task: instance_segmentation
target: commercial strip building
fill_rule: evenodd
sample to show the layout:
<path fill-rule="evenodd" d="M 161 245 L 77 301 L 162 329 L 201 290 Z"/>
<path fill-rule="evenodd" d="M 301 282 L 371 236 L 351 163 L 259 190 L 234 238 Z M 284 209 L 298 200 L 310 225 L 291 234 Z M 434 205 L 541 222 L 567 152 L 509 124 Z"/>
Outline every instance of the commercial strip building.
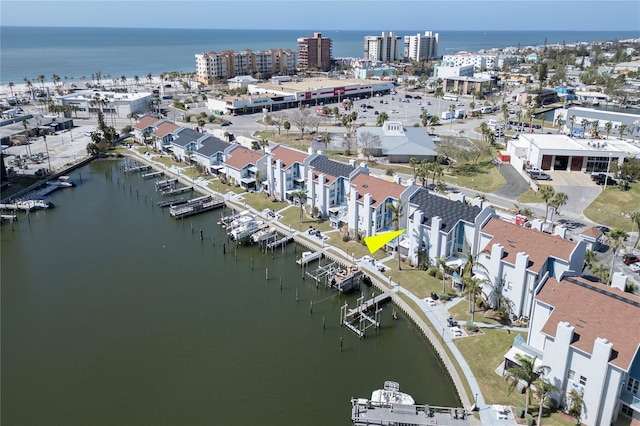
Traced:
<path fill-rule="evenodd" d="M 233 115 L 245 113 L 270 112 L 303 106 L 316 106 L 328 103 L 340 102 L 346 99 L 351 99 L 371 97 L 379 93 L 388 95 L 395 87 L 393 82 L 376 80 L 311 78 L 276 78 L 273 82 L 260 83 L 247 85 L 248 94 L 221 98 L 207 98 L 207 108 L 212 111 L 217 110 L 222 111 L 228 115 Z"/>
<path fill-rule="evenodd" d="M 517 140 L 509 140 L 506 149 L 510 156 L 510 163 L 518 170 L 522 170 L 528 166 L 539 168 L 543 170 L 560 171 L 591 172 L 606 172 L 611 169 L 611 164 L 615 162 L 620 166 L 626 157 L 640 158 L 640 143 L 621 140 L 612 138 L 607 140 L 574 138 L 560 134 L 533 134 L 521 134 Z"/>
<path fill-rule="evenodd" d="M 267 78 L 273 75 L 291 75 L 296 73 L 297 59 L 296 52 L 289 49 L 270 49 L 265 51 L 256 51 L 246 50 L 241 52 L 229 51 L 204 53 L 195 55 L 196 61 L 196 79 L 203 84 L 210 84 L 217 79 L 227 79 L 243 75 L 253 75 L 259 78 Z"/>
<path fill-rule="evenodd" d="M 298 62 L 298 68 L 303 70 L 308 69 L 313 69 L 321 71 L 328 71 L 331 69 L 332 47 L 332 41 L 330 38 L 322 37 L 322 33 L 314 33 L 313 37 L 302 37 L 297 39 L 299 59 Z"/>
<path fill-rule="evenodd" d="M 640 113 L 633 113 L 631 109 L 623 111 L 613 111 L 577 106 L 573 106 L 568 108 L 562 108 L 555 110 L 554 117 L 554 123 L 561 114 L 563 123 L 563 132 L 567 134 L 573 133 L 574 136 L 584 136 L 583 120 L 586 120 L 587 125 L 586 130 L 588 134 L 591 130 L 594 122 L 598 121 L 598 132 L 602 137 L 606 137 L 606 123 L 611 122 L 612 126 L 610 135 L 604 142 L 612 141 L 620 138 L 620 125 L 626 126 L 623 137 L 631 136 L 637 139 L 640 134 Z M 582 92 L 576 91 L 575 94 L 579 99 Z M 573 116 L 573 124 L 570 120 Z"/>
<path fill-rule="evenodd" d="M 399 56 L 399 52 L 403 38 L 395 35 L 392 31 L 388 33 L 382 32 L 381 36 L 365 36 L 364 41 L 364 50 L 363 59 L 368 60 L 377 61 L 385 63 L 389 63 L 401 59 Z"/>

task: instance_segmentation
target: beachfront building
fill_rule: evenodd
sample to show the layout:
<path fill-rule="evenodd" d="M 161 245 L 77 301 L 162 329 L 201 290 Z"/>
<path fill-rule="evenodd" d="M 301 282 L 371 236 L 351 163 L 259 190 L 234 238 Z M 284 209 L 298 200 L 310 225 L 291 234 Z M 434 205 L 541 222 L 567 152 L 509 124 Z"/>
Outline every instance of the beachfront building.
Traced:
<path fill-rule="evenodd" d="M 266 168 L 266 179 L 265 184 L 269 196 L 279 201 L 284 201 L 289 198 L 293 192 L 305 189 L 305 160 L 310 154 L 290 148 L 280 144 L 278 144 L 267 151 Z"/>
<path fill-rule="evenodd" d="M 332 160 L 319 153 L 311 155 L 304 160 L 304 168 L 306 175 L 307 205 L 313 212 L 316 207 L 320 217 L 329 217 L 332 227 L 339 228 L 346 223 L 346 216 L 347 210 L 346 195 L 348 191 L 349 176 L 356 170 L 355 159 L 346 164 Z"/>
<path fill-rule="evenodd" d="M 260 151 L 255 151 L 237 144 L 232 144 L 225 150 L 223 168 L 219 168 L 220 175 L 225 177 L 228 183 L 238 185 L 247 190 L 259 190 L 261 185 L 262 179 L 266 176 L 265 155 Z"/>
<path fill-rule="evenodd" d="M 390 163 L 408 163 L 411 157 L 419 161 L 425 160 L 431 162 L 435 161 L 437 154 L 435 145 L 432 139 L 423 129 L 414 127 L 404 128 L 400 121 L 385 121 L 381 127 L 357 127 L 357 139 L 361 148 L 374 149 L 374 156 L 379 156 L 386 157 Z M 365 147 L 362 146 L 362 141 L 372 137 L 377 137 L 380 142 L 379 148 Z"/>
<path fill-rule="evenodd" d="M 425 31 L 423 35 L 419 33 L 415 36 L 404 36 L 404 44 L 403 49 L 405 58 L 411 59 L 417 61 L 433 60 L 438 58 L 438 54 L 439 34 L 431 31 Z"/>
<path fill-rule="evenodd" d="M 528 166 L 537 167 L 543 170 L 558 171 L 587 172 L 605 172 L 613 170 L 613 164 L 621 165 L 626 157 L 633 157 L 640 158 L 640 144 L 612 138 L 606 140 L 574 138 L 560 134 L 542 134 L 529 133 L 523 134 L 516 140 L 509 140 L 506 149 L 510 156 L 510 164 L 517 170 L 523 170 Z"/>
<path fill-rule="evenodd" d="M 332 46 L 332 41 L 330 38 L 322 37 L 322 33 L 314 33 L 313 37 L 302 37 L 297 39 L 299 56 L 298 63 L 298 68 L 302 70 L 314 69 L 321 71 L 329 71 L 331 68 Z"/>
<path fill-rule="evenodd" d="M 459 268 L 464 266 L 464 253 L 469 252 L 476 244 L 480 230 L 485 221 L 495 213 L 493 209 L 489 207 L 482 208 L 482 201 L 478 199 L 473 200 L 473 204 L 468 204 L 463 200 L 453 200 L 445 196 L 431 192 L 424 188 L 420 188 L 409 197 L 406 212 L 407 221 L 405 234 L 407 257 L 414 266 L 422 262 L 429 264 L 437 264 L 437 260 L 444 257 L 449 267 Z M 401 242 L 401 254 L 403 254 L 403 242 Z"/>
<path fill-rule="evenodd" d="M 352 173 L 349 180 L 348 207 L 348 226 L 352 237 L 359 235 L 363 237 L 372 236 L 379 232 L 394 230 L 393 215 L 389 205 L 399 203 L 405 205 L 410 195 L 416 188 L 401 185 L 399 176 L 392 182 L 369 175 L 369 170 L 365 167 L 361 167 Z M 404 214 L 400 220 L 399 227 L 403 228 L 406 221 Z M 387 245 L 395 248 L 395 241 Z"/>
<path fill-rule="evenodd" d="M 508 355 L 517 351 L 531 357 L 537 357 L 536 363 L 551 367 L 546 378 L 561 391 L 553 396 L 564 408 L 572 405 L 572 393 L 578 393 L 582 395 L 581 423 L 590 426 L 615 424 L 634 425 L 640 424 L 640 300 L 636 295 L 624 292 L 625 275 L 615 276 L 611 287 L 576 277 L 555 278 L 550 276 L 537 287 L 529 324 L 527 342 L 513 346 L 505 357 L 507 362 L 514 362 Z"/>
<path fill-rule="evenodd" d="M 363 59 L 368 60 L 377 61 L 385 63 L 390 63 L 400 59 L 399 55 L 399 51 L 402 41 L 402 37 L 396 35 L 392 32 L 387 33 L 383 32 L 380 36 L 364 36 L 364 52 Z"/>
<path fill-rule="evenodd" d="M 265 51 L 255 51 L 247 50 L 240 52 L 226 50 L 219 53 L 215 52 L 196 54 L 196 77 L 199 82 L 206 84 L 210 84 L 216 80 L 223 79 L 230 79 L 237 76 L 250 75 L 260 79 L 268 78 L 273 75 L 291 75 L 295 73 L 297 60 L 295 52 L 289 49 L 270 49 Z"/>
<path fill-rule="evenodd" d="M 484 281 L 482 288 L 482 294 L 494 308 L 502 295 L 508 302 L 512 318 L 529 317 L 533 303 L 533 292 L 543 279 L 548 276 L 558 279 L 565 275 L 579 275 L 583 268 L 586 246 L 584 242 L 575 243 L 556 235 L 552 235 L 506 221 L 494 216 L 486 222 L 481 229 L 477 249 L 477 266 L 473 272 Z"/>
<path fill-rule="evenodd" d="M 152 93 L 145 92 L 133 93 L 120 93 L 104 91 L 84 90 L 80 90 L 67 95 L 53 97 L 54 102 L 59 105 L 77 107 L 77 112 L 73 112 L 80 117 L 85 117 L 97 116 L 98 112 L 102 111 L 105 116 L 105 120 L 112 118 L 126 118 L 134 114 L 142 114 L 149 110 L 149 101 L 153 99 Z"/>
<path fill-rule="evenodd" d="M 387 94 L 396 88 L 392 81 L 349 79 L 309 78 L 290 78 L 254 84 L 248 84 L 246 95 L 237 95 L 221 97 L 208 97 L 207 102 L 207 108 L 211 111 L 219 110 L 228 115 L 262 112 L 266 109 L 270 113 L 280 110 L 304 106 L 315 107 L 325 104 L 341 102 L 347 99 L 368 98 L 379 94 Z"/>
<path fill-rule="evenodd" d="M 464 51 L 461 51 L 454 54 L 445 55 L 442 57 L 441 64 L 447 66 L 466 66 L 470 65 L 474 67 L 474 70 L 481 71 L 487 69 L 486 62 L 487 60 L 486 55 L 482 55 Z"/>

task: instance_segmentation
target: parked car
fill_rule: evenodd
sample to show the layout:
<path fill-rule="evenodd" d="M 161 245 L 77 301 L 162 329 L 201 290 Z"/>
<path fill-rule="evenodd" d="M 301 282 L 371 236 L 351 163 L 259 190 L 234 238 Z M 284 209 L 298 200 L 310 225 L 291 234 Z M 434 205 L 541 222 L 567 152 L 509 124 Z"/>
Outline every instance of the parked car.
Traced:
<path fill-rule="evenodd" d="M 551 180 L 551 177 L 548 173 L 534 171 L 530 173 L 531 178 L 535 180 Z"/>
<path fill-rule="evenodd" d="M 633 272 L 640 272 L 640 262 L 636 262 L 629 265 L 630 270 Z"/>
<path fill-rule="evenodd" d="M 636 255 L 629 253 L 625 253 L 623 256 L 623 263 L 626 265 L 630 265 L 635 263 L 640 262 L 640 258 Z"/>
<path fill-rule="evenodd" d="M 226 122 L 222 122 L 221 125 L 222 126 L 227 126 L 231 125 L 231 122 L 225 121 Z"/>
<path fill-rule="evenodd" d="M 599 225 L 595 227 L 601 231 L 601 232 L 606 233 L 610 232 L 610 228 L 606 226 L 602 225 Z"/>

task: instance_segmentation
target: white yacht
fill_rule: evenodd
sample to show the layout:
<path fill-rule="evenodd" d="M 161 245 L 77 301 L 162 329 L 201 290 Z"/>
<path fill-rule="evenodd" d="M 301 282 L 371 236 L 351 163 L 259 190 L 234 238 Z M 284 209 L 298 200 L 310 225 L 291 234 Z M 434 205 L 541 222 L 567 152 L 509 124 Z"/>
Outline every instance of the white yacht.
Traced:
<path fill-rule="evenodd" d="M 391 404 L 408 405 L 416 405 L 413 397 L 405 393 L 399 391 L 399 383 L 392 381 L 385 381 L 383 389 L 379 389 L 372 392 L 371 403 L 375 405 L 387 405 Z"/>
<path fill-rule="evenodd" d="M 251 220 L 242 225 L 235 228 L 228 234 L 231 240 L 239 241 L 247 237 L 260 230 L 260 228 L 263 223 L 262 221 Z"/>

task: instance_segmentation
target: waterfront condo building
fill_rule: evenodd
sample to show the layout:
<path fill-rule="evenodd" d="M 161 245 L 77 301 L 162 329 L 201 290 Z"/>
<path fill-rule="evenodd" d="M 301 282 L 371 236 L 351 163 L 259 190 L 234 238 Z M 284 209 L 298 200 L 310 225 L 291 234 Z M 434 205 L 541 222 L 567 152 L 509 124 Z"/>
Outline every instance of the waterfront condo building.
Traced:
<path fill-rule="evenodd" d="M 290 199 L 293 192 L 305 189 L 305 172 L 304 163 L 309 154 L 278 144 L 267 151 L 266 168 L 266 179 L 265 183 L 268 195 L 276 200 L 283 201 Z"/>
<path fill-rule="evenodd" d="M 634 294 L 624 292 L 626 276 L 615 276 L 611 286 L 595 283 L 577 277 L 549 278 L 536 288 L 527 341 L 514 344 L 505 357 L 505 370 L 518 362 L 513 354 L 518 352 L 531 358 L 536 357 L 536 364 L 551 367 L 545 378 L 560 390 L 551 396 L 564 407 L 570 407 L 576 394 L 582 397 L 580 423 L 588 426 L 605 425 L 639 425 L 640 420 L 640 299 Z"/>
<path fill-rule="evenodd" d="M 399 54 L 399 49 L 403 40 L 400 36 L 396 36 L 393 32 L 386 33 L 382 32 L 381 36 L 364 36 L 364 54 L 363 56 L 365 60 L 378 61 L 386 63 L 390 63 L 400 59 Z"/>
<path fill-rule="evenodd" d="M 298 69 L 316 69 L 322 71 L 329 71 L 331 67 L 332 45 L 332 41 L 330 38 L 322 37 L 321 33 L 314 33 L 313 37 L 302 37 L 297 39 L 299 56 L 298 65 Z"/>
<path fill-rule="evenodd" d="M 285 75 L 294 74 L 296 69 L 296 53 L 288 49 L 271 49 L 257 52 L 249 50 L 238 52 L 227 50 L 219 53 L 213 52 L 195 55 L 197 80 L 205 84 L 209 84 L 215 80 L 232 78 L 241 75 L 251 75 L 261 79 L 267 78 L 273 75 Z"/>
<path fill-rule="evenodd" d="M 425 31 L 424 35 L 419 33 L 415 36 L 404 36 L 404 57 L 418 61 L 433 60 L 438 58 L 438 50 L 439 34 L 429 31 Z"/>

